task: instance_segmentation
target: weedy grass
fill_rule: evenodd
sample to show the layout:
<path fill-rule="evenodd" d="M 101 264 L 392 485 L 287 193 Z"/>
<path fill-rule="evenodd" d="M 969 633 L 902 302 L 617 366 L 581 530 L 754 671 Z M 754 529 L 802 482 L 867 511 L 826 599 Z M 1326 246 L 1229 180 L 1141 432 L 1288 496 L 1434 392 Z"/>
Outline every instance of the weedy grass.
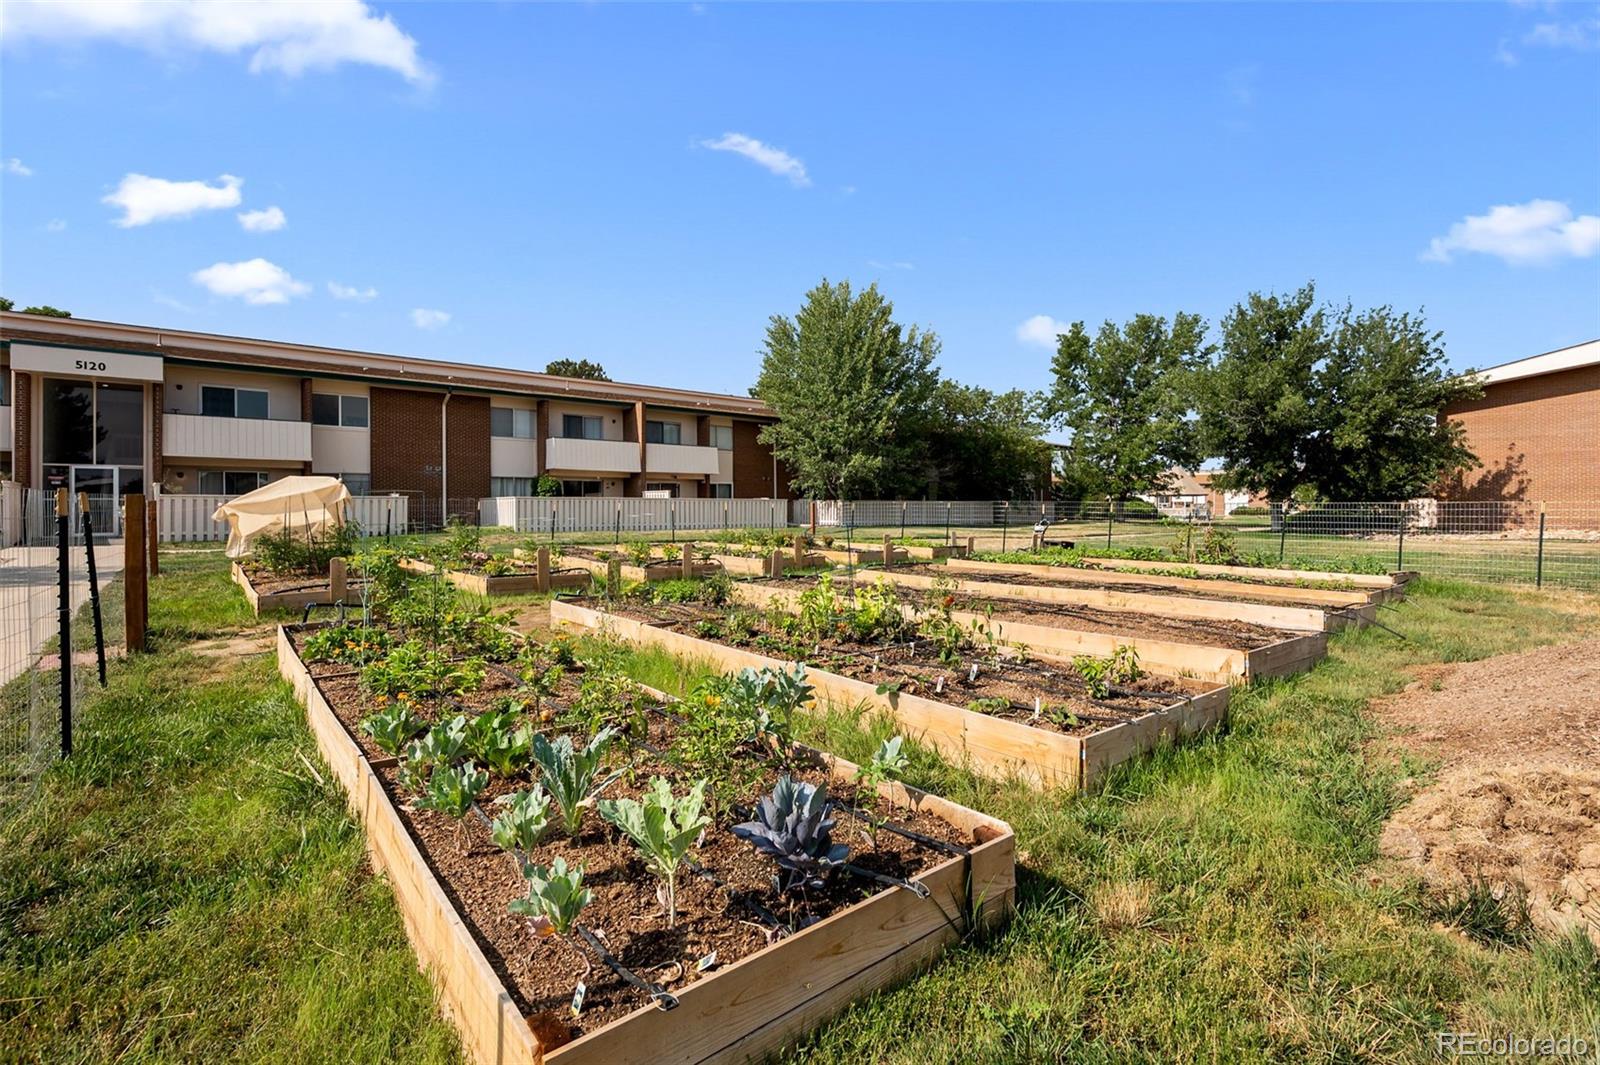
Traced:
<path fill-rule="evenodd" d="M 255 622 L 230 582 L 220 551 L 164 551 L 162 573 L 151 587 L 152 654 L 113 664 L 109 687 L 79 704 L 74 757 L 46 772 L 32 796 L 0 819 L 0 1061 L 456 1061 L 461 1057 L 453 1029 L 436 1014 L 427 980 L 417 968 L 388 888 L 366 866 L 362 839 L 303 724 L 303 715 L 268 654 L 200 656 L 187 648 L 195 636 L 225 636 Z"/>

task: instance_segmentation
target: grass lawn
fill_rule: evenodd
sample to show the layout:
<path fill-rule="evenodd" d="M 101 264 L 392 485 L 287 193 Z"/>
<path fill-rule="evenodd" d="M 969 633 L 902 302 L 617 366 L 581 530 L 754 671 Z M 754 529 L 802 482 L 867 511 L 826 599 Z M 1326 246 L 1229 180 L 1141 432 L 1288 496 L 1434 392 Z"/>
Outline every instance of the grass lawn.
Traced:
<path fill-rule="evenodd" d="M 984 781 L 917 751 L 912 781 L 1012 821 L 1022 854 L 1018 916 L 1004 933 L 959 947 L 928 975 L 853 1010 L 796 1051 L 799 1060 L 917 1062 L 1254 1059 L 1435 1060 L 1429 1034 L 1439 1028 L 1591 1034 L 1600 1026 L 1600 961 L 1586 940 L 1496 944 L 1493 919 L 1473 922 L 1487 942 L 1442 925 L 1436 904 L 1376 863 L 1376 837 L 1411 767 L 1374 753 L 1362 709 L 1370 697 L 1404 686 L 1406 666 L 1489 656 L 1600 629 L 1592 601 L 1429 582 L 1384 618 L 1410 639 L 1371 630 L 1336 635 L 1330 660 L 1310 674 L 1239 695 L 1228 734 L 1166 750 L 1123 769 L 1094 797 L 1047 795 Z M 385 886 L 366 870 L 359 833 L 319 764 L 300 711 L 267 654 L 199 655 L 192 641 L 256 626 L 215 549 L 167 552 L 151 597 L 155 654 L 115 665 L 111 687 L 82 707 L 75 758 L 49 771 L 29 804 L 4 810 L 0 830 L 0 1060 L 457 1060 L 453 1031 L 436 1014 Z M 812 740 L 860 759 L 886 730 L 838 716 L 812 724 Z M 633 655 L 638 678 L 669 688 L 694 681 L 695 669 L 658 655 Z"/>

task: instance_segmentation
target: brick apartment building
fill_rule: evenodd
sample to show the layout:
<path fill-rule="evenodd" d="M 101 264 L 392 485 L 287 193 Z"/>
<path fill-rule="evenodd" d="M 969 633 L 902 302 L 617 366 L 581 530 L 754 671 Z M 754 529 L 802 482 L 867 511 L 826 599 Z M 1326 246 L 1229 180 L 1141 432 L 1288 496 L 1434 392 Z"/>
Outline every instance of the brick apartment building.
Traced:
<path fill-rule="evenodd" d="M 1465 426 L 1468 445 L 1484 463 L 1441 491 L 1441 498 L 1457 500 L 1514 500 L 1584 502 L 1600 500 L 1600 339 L 1488 368 L 1478 375 L 1484 387 L 1482 398 L 1449 406 L 1443 414 Z"/>
<path fill-rule="evenodd" d="M 423 501 L 449 500 L 449 510 L 472 514 L 480 497 L 532 495 L 540 475 L 556 478 L 567 496 L 788 497 L 788 477 L 756 435 L 773 415 L 754 398 L 663 387 L 572 379 L 532 372 L 134 325 L 3 312 L 0 316 L 0 473 L 26 486 L 85 490 L 113 508 L 121 495 L 157 489 L 164 494 L 237 494 L 291 473 L 339 476 L 356 495 L 401 492 Z"/>

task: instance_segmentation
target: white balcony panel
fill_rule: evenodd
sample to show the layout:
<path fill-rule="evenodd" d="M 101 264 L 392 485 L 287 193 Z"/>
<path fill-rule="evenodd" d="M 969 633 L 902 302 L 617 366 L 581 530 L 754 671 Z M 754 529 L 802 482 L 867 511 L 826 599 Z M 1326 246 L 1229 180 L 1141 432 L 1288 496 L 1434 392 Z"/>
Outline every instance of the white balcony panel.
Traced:
<path fill-rule="evenodd" d="M 718 449 L 713 447 L 686 445 L 649 443 L 647 447 L 646 461 L 647 471 L 651 473 L 689 474 L 705 474 L 714 475 L 719 472 Z"/>
<path fill-rule="evenodd" d="M 537 468 L 537 449 L 535 440 L 505 437 L 492 437 L 490 441 L 490 477 L 536 477 L 539 472 Z"/>
<path fill-rule="evenodd" d="M 576 471 L 616 473 L 641 473 L 639 444 L 635 442 L 561 438 L 548 438 L 546 442 L 546 469 Z"/>
<path fill-rule="evenodd" d="M 11 451 L 14 447 L 13 424 L 13 409 L 11 405 L 0 406 L 0 450 Z"/>
<path fill-rule="evenodd" d="M 235 418 L 179 414 L 165 414 L 161 452 L 165 457 L 225 460 L 308 461 L 312 458 L 311 423 L 296 421 Z"/>

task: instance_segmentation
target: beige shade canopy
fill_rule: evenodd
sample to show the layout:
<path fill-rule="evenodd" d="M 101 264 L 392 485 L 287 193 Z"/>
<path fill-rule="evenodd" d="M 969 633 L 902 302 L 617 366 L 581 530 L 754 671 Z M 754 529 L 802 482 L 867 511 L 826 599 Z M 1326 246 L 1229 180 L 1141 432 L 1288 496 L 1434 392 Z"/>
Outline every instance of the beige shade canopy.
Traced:
<path fill-rule="evenodd" d="M 214 521 L 228 521 L 230 530 L 226 552 L 228 558 L 238 558 L 248 553 L 257 538 L 278 533 L 286 529 L 309 536 L 318 535 L 345 522 L 351 495 L 345 485 L 335 478 L 312 476 L 289 476 L 221 504 L 211 516 Z"/>

